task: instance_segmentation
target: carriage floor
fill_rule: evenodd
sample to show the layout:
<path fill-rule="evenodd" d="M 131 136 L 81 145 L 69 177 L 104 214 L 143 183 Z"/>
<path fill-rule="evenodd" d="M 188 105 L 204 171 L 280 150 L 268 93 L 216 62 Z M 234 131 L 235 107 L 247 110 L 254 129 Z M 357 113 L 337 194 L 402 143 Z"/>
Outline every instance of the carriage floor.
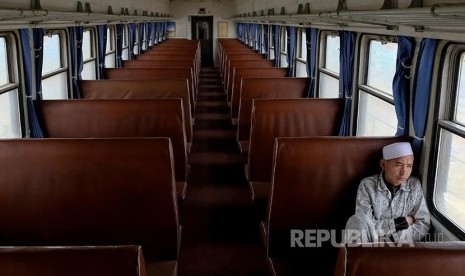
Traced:
<path fill-rule="evenodd" d="M 190 170 L 186 199 L 180 206 L 180 215 L 182 227 L 181 249 L 179 259 L 178 275 L 182 276 L 203 275 L 268 275 L 265 250 L 261 242 L 258 227 L 259 223 L 254 214 L 250 193 L 243 169 L 244 161 L 238 150 L 235 138 L 235 128 L 231 123 L 229 111 L 218 70 L 214 68 L 202 68 L 200 74 L 199 91 L 195 115 L 194 136 L 191 153 L 189 158 Z"/>

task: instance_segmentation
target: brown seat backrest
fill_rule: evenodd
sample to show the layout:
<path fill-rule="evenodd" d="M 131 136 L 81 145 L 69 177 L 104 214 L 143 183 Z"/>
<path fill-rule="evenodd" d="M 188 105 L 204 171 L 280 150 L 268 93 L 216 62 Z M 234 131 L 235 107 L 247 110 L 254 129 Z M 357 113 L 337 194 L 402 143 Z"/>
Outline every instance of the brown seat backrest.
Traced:
<path fill-rule="evenodd" d="M 237 130 L 237 137 L 238 141 L 248 141 L 250 134 L 251 115 L 252 109 L 252 103 L 254 99 L 263 99 L 270 98 L 268 99 L 289 98 L 303 98 L 306 96 L 310 78 L 291 78 L 285 77 L 283 78 L 242 78 L 239 100 L 238 125 Z"/>
<path fill-rule="evenodd" d="M 343 247 L 340 249 L 337 267 L 339 268 L 334 275 L 336 276 L 375 275 L 385 276 L 393 274 L 393 268 L 401 269 L 395 274 L 404 275 L 416 275 L 429 276 L 444 275 L 457 276 L 464 275 L 465 269 L 465 242 L 461 241 L 456 242 L 431 242 L 408 244 L 371 244 L 366 244 L 362 246 L 352 247 Z"/>
<path fill-rule="evenodd" d="M 127 68 L 135 67 L 136 68 L 148 68 L 155 67 L 153 68 L 168 67 L 186 67 L 195 68 L 194 60 L 192 59 L 176 60 L 162 60 L 138 59 L 136 60 L 127 60 L 123 61 L 123 66 Z"/>
<path fill-rule="evenodd" d="M 126 68 L 174 68 L 178 67 L 182 68 L 184 67 L 191 68 L 192 75 L 191 79 L 193 82 L 195 91 L 197 91 L 198 74 L 196 65 L 194 59 L 182 60 L 144 60 L 139 59 L 135 60 L 127 60 L 123 61 L 123 66 Z"/>
<path fill-rule="evenodd" d="M 78 81 L 80 95 L 84 99 L 154 99 L 177 98 L 181 98 L 184 110 L 185 127 L 186 131 L 187 142 L 192 143 L 192 119 L 194 115 L 192 111 L 190 99 L 189 87 L 187 79 L 178 78 L 180 79 L 137 80 L 82 80 Z"/>
<path fill-rule="evenodd" d="M 177 260 L 179 237 L 179 223 L 173 166 L 172 147 L 169 138 L 128 138 L 126 139 L 22 139 L 0 140 L 0 166 L 8 169 L 0 170 L 0 193 L 3 197 L 0 201 L 0 243 L 5 246 L 25 246 L 112 245 L 124 245 L 137 244 L 142 245 L 146 260 Z"/>
<path fill-rule="evenodd" d="M 65 275 L 70 276 L 80 276 L 84 275 L 91 276 L 109 275 L 122 276 L 146 276 L 145 265 L 141 247 L 133 245 L 134 246 L 78 246 L 56 247 L 0 247 L 0 275 L 30 276 L 35 275 L 61 276 Z"/>
<path fill-rule="evenodd" d="M 267 249 L 269 258 L 287 258 L 291 256 L 297 260 L 309 258 L 304 265 L 309 268 L 321 266 L 324 272 L 318 275 L 328 275 L 334 272 L 334 267 L 337 257 L 337 249 L 332 247 L 329 241 L 316 248 L 290 247 L 291 229 L 304 230 L 331 230 L 338 234 L 344 229 L 346 221 L 355 212 L 355 205 L 356 193 L 359 183 L 364 177 L 380 173 L 379 163 L 383 146 L 407 139 L 396 137 L 375 138 L 347 137 L 316 137 L 290 138 L 278 138 L 274 148 L 272 188 L 268 209 L 268 232 Z"/>
<path fill-rule="evenodd" d="M 136 60 L 191 60 L 189 59 L 194 60 L 195 56 L 195 52 L 192 54 L 161 54 L 153 53 L 149 55 L 138 55 L 136 58 Z"/>
<path fill-rule="evenodd" d="M 180 55 L 195 54 L 197 49 L 188 47 L 186 48 L 182 48 L 172 49 L 174 47 L 171 47 L 171 49 L 166 48 L 161 48 L 155 47 L 148 51 L 144 52 L 144 54 L 138 56 L 157 54 L 182 54 Z"/>
<path fill-rule="evenodd" d="M 256 53 L 254 49 L 248 48 L 244 45 L 240 44 L 241 45 L 234 44 L 236 45 L 223 45 L 221 51 L 217 54 L 219 54 L 219 60 L 220 70 L 222 70 L 226 67 L 224 65 L 226 54 L 235 54 L 242 53 L 247 54 L 252 53 Z M 223 74 L 225 72 L 219 72 Z"/>
<path fill-rule="evenodd" d="M 279 77 L 279 78 L 287 76 L 287 68 L 275 68 L 277 67 L 269 68 L 258 68 L 260 69 L 255 68 L 235 67 L 232 72 L 233 80 L 230 88 L 231 88 L 228 92 L 228 101 L 231 102 L 231 106 L 234 102 L 236 112 L 235 113 L 237 119 L 237 114 L 238 106 L 239 102 L 237 97 L 240 93 L 241 82 L 242 78 L 251 77 L 259 78 L 262 77 Z"/>
<path fill-rule="evenodd" d="M 142 80 L 176 78 L 187 78 L 189 82 L 189 85 L 191 93 L 191 106 L 195 108 L 196 88 L 194 80 L 193 69 L 189 67 L 178 67 L 174 68 L 105 68 L 104 73 L 105 79 L 111 79 L 134 80 Z"/>
<path fill-rule="evenodd" d="M 249 182 L 270 182 L 271 178 L 272 166 L 273 148 L 275 139 L 279 137 L 329 136 L 333 135 L 337 135 L 342 118 L 344 103 L 343 99 L 259 99 L 254 101 L 252 115 L 249 152 L 248 158 Z"/>
<path fill-rule="evenodd" d="M 35 101 L 37 115 L 45 136 L 51 138 L 82 138 L 133 137 L 170 137 L 173 146 L 176 181 L 182 182 L 187 180 L 187 145 L 184 127 L 184 118 L 181 99 L 98 99 L 96 100 L 49 100 Z"/>
<path fill-rule="evenodd" d="M 263 55 L 258 54 L 253 50 L 249 48 L 245 47 L 244 48 L 240 47 L 238 49 L 237 45 L 236 47 L 228 49 L 229 48 L 225 48 L 222 54 L 221 59 L 221 65 L 220 69 L 225 71 L 221 71 L 222 76 L 226 79 L 224 79 L 226 82 L 229 72 L 225 70 L 228 68 L 227 67 L 227 61 L 226 56 L 231 56 L 235 55 L 236 56 L 239 54 L 244 54 L 249 55 L 249 59 L 246 60 L 253 60 L 258 59 L 265 60 Z M 250 56 L 251 53 L 254 56 Z"/>
<path fill-rule="evenodd" d="M 223 82 L 226 83 L 227 78 L 229 73 L 230 73 L 230 61 L 233 60 L 246 60 L 257 59 L 261 58 L 264 59 L 264 55 L 253 52 L 249 53 L 232 53 L 226 52 L 225 55 L 224 64 L 224 68 L 223 72 L 224 72 L 223 78 Z"/>
<path fill-rule="evenodd" d="M 232 71 L 233 69 L 237 67 L 254 68 L 270 68 L 274 67 L 274 61 L 272 60 L 260 59 L 253 59 L 249 60 L 233 60 L 229 63 Z M 233 72 L 231 71 L 231 73 L 230 73 L 226 76 L 227 80 L 225 84 L 226 91 L 228 91 L 232 89 L 233 79 Z"/>

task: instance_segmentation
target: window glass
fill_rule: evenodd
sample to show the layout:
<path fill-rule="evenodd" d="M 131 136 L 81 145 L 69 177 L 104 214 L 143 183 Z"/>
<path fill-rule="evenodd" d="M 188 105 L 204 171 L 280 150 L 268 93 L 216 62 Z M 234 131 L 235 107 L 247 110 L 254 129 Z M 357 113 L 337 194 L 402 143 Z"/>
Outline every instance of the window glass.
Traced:
<path fill-rule="evenodd" d="M 391 104 L 363 91 L 360 91 L 358 110 L 357 136 L 391 136 L 395 135 L 397 128 L 397 118 L 395 112 L 394 105 Z"/>
<path fill-rule="evenodd" d="M 282 53 L 280 56 L 281 56 L 280 63 L 280 67 L 284 67 L 284 68 L 288 67 L 287 56 L 287 55 Z"/>
<path fill-rule="evenodd" d="M 0 86 L 4 85 L 9 83 L 9 75 L 7 59 L 7 55 L 6 42 L 5 38 L 1 37 L 0 38 Z"/>
<path fill-rule="evenodd" d="M 53 71 L 61 68 L 61 57 L 60 38 L 59 34 L 55 34 L 49 35 L 44 36 L 43 52 L 44 54 L 43 59 L 43 63 L 42 76 Z"/>
<path fill-rule="evenodd" d="M 460 67 L 458 79 L 457 92 L 457 100 L 455 114 L 455 120 L 456 120 L 463 125 L 465 125 L 465 54 L 462 54 L 460 60 Z"/>
<path fill-rule="evenodd" d="M 87 60 L 91 58 L 92 58 L 92 46 L 91 31 L 87 30 L 86 29 L 83 33 L 83 41 L 82 46 L 83 56 L 83 60 Z"/>
<path fill-rule="evenodd" d="M 42 96 L 44 100 L 53 99 L 66 99 L 68 98 L 67 87 L 67 76 L 65 72 L 62 73 L 58 74 L 57 74 L 42 80 L 42 89 L 43 93 Z"/>
<path fill-rule="evenodd" d="M 332 36 L 328 35 L 327 37 L 326 35 L 326 41 L 325 62 L 325 68 L 334 72 L 335 73 L 339 74 L 340 65 L 339 61 L 340 55 L 339 47 L 340 49 L 340 41 L 339 36 Z"/>
<path fill-rule="evenodd" d="M 116 57 L 115 53 L 110 53 L 105 56 L 105 68 L 114 68 L 115 66 L 115 57 Z"/>
<path fill-rule="evenodd" d="M 390 42 L 386 43 L 382 43 L 381 41 L 371 40 L 369 47 L 369 56 L 367 78 L 367 85 L 374 87 L 392 96 L 392 84 L 396 69 L 396 65 L 397 53 L 398 44 Z"/>
<path fill-rule="evenodd" d="M 112 39 L 112 27 L 108 26 L 107 28 L 106 43 L 106 53 L 111 52 L 113 50 Z"/>
<path fill-rule="evenodd" d="M 96 78 L 96 69 L 95 71 L 96 63 L 94 59 L 93 61 L 87 62 L 83 64 L 83 70 L 81 74 L 81 78 L 84 80 L 95 80 Z"/>
<path fill-rule="evenodd" d="M 339 80 L 328 75 L 324 74 L 320 74 L 319 93 L 319 98 L 338 98 L 339 96 Z"/>
<path fill-rule="evenodd" d="M 307 46 L 306 37 L 306 33 L 305 29 L 302 29 L 301 34 L 300 53 L 299 58 L 306 60 L 307 58 Z"/>
<path fill-rule="evenodd" d="M 281 46 L 280 51 L 283 53 L 287 53 L 287 38 L 288 40 L 287 28 L 283 27 L 281 29 Z"/>
<path fill-rule="evenodd" d="M 6 92 L 0 95 L 0 138 L 21 138 L 21 125 L 20 120 L 18 92 L 16 88 L 14 90 Z"/>
<path fill-rule="evenodd" d="M 463 231 L 465 231 L 465 186 L 464 182 L 465 176 L 465 139 L 442 128 L 440 135 L 439 154 L 437 161 L 438 164 L 436 174 L 436 186 L 435 186 L 433 199 L 437 209 L 444 215 L 452 221 Z"/>
<path fill-rule="evenodd" d="M 298 60 L 296 62 L 296 77 L 307 77 L 307 64 Z"/>

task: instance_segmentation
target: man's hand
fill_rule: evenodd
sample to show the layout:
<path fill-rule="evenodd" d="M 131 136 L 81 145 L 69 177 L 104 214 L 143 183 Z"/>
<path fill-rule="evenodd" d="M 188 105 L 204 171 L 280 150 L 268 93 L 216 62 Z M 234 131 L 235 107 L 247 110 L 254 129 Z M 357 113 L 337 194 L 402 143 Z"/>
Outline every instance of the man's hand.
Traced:
<path fill-rule="evenodd" d="M 414 217 L 412 216 L 407 216 L 405 217 L 407 222 L 409 226 L 413 224 L 414 222 Z"/>

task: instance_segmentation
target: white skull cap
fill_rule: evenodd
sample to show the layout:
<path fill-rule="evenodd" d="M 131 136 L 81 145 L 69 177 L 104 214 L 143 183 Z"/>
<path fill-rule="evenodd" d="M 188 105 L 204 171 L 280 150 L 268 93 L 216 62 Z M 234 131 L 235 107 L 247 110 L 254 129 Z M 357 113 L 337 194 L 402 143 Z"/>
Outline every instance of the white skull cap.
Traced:
<path fill-rule="evenodd" d="M 390 144 L 384 147 L 383 148 L 383 159 L 388 160 L 402 157 L 406 156 L 413 155 L 413 152 L 410 143 L 406 142 L 400 142 L 396 143 Z"/>

